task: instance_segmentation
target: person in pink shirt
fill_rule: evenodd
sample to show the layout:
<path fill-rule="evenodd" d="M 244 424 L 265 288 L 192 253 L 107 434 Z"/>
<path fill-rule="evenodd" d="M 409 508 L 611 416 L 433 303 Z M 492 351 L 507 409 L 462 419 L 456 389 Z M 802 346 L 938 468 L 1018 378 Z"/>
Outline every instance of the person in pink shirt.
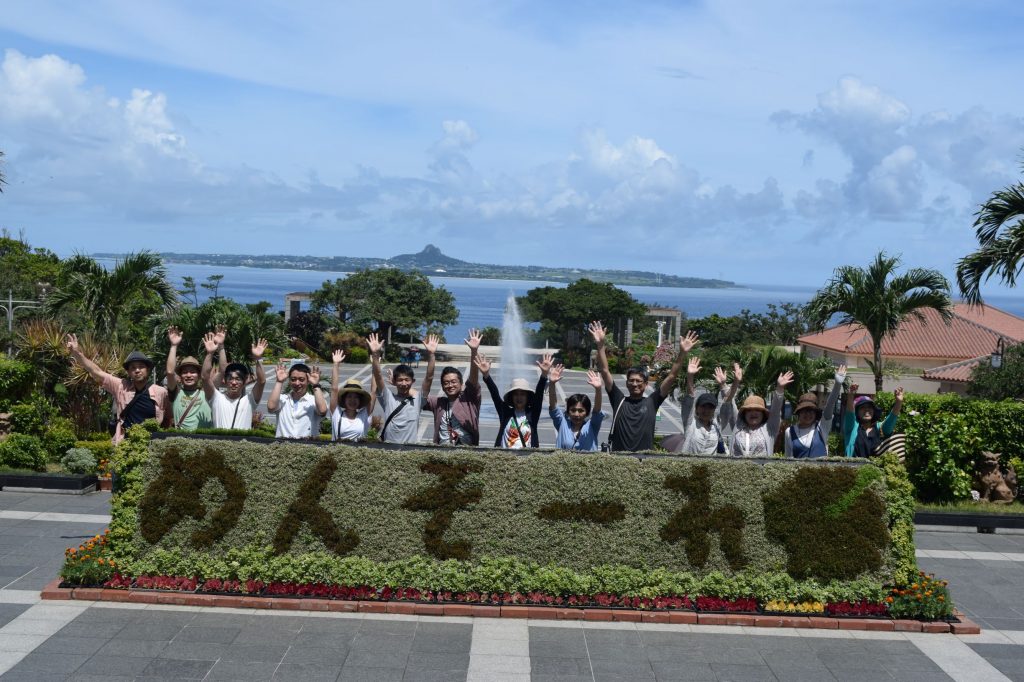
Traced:
<path fill-rule="evenodd" d="M 102 389 L 113 397 L 116 416 L 113 440 L 115 445 L 123 439 L 125 430 L 132 425 L 139 424 L 148 419 L 155 419 L 162 424 L 169 407 L 168 393 L 166 389 L 150 381 L 155 362 L 139 351 L 134 351 L 128 356 L 123 365 L 128 378 L 122 379 L 106 372 L 82 353 L 75 333 L 66 336 L 66 346 L 72 358 L 85 369 L 93 380 L 100 384 Z"/>

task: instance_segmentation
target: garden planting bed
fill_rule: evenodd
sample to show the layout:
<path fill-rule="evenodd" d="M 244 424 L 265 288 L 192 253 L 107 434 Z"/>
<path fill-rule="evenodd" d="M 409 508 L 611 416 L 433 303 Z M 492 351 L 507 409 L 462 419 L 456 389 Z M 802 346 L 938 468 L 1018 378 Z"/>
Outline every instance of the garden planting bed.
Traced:
<path fill-rule="evenodd" d="M 254 608 L 604 620 L 957 632 L 976 631 L 976 626 L 955 618 L 946 583 L 918 572 L 914 556 L 912 488 L 896 459 L 798 461 L 643 455 L 510 452 L 488 450 L 252 442 L 214 438 L 150 437 L 136 426 L 114 454 L 115 485 L 110 531 L 68 551 L 61 584 L 47 587 L 45 597 Z"/>
<path fill-rule="evenodd" d="M 56 492 L 83 494 L 97 490 L 98 479 L 95 474 L 79 474 L 21 473 L 6 473 L 0 472 L 0 489 L 11 491 Z"/>
<path fill-rule="evenodd" d="M 891 618 L 887 616 L 863 617 L 839 615 L 827 606 L 825 613 L 805 614 L 758 611 L 749 612 L 693 608 L 695 604 L 688 599 L 659 600 L 651 599 L 630 607 L 612 605 L 575 606 L 570 598 L 559 604 L 531 603 L 529 595 L 502 595 L 493 603 L 473 603 L 463 600 L 471 595 L 425 595 L 411 589 L 407 592 L 361 588 L 342 590 L 344 596 L 320 596 L 315 593 L 332 591 L 321 585 L 292 585 L 276 595 L 264 585 L 255 593 L 226 592 L 209 588 L 209 583 L 197 585 L 195 579 L 165 578 L 143 582 L 157 587 L 138 588 L 130 579 L 118 587 L 93 588 L 65 585 L 57 578 L 42 591 L 42 598 L 48 600 L 77 600 L 203 607 L 219 607 L 298 611 L 504 618 L 525 618 L 543 620 L 572 620 L 795 628 L 967 634 L 980 634 L 980 627 L 959 613 L 941 620 L 931 621 Z"/>

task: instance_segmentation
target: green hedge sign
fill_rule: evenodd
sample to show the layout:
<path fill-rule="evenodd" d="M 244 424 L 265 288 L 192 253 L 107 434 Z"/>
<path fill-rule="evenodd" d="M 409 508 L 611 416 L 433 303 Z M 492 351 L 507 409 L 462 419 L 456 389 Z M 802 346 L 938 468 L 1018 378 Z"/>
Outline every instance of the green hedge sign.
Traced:
<path fill-rule="evenodd" d="M 276 555 L 326 553 L 383 562 L 421 556 L 468 561 L 504 557 L 580 570 L 607 565 L 692 572 L 696 575 L 757 570 L 825 581 L 866 578 L 889 584 L 912 544 L 895 542 L 889 510 L 894 494 L 881 470 L 870 463 L 835 462 L 750 461 L 729 458 L 653 457 L 567 453 L 540 453 L 518 456 L 497 451 L 389 450 L 358 447 L 167 438 L 153 441 L 140 473 L 136 534 L 132 542 L 140 557 L 159 549 L 217 555 L 234 548 L 271 547 Z"/>

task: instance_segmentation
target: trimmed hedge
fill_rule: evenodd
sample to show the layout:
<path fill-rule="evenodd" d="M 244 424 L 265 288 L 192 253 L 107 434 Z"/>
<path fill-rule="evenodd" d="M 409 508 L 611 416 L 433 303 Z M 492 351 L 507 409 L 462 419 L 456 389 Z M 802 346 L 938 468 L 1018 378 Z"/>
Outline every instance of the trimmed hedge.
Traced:
<path fill-rule="evenodd" d="M 0 412 L 8 409 L 12 403 L 27 399 L 32 390 L 35 373 L 31 364 L 16 360 L 0 355 Z"/>
<path fill-rule="evenodd" d="M 892 542 L 887 498 L 894 496 L 880 470 L 872 464 L 843 462 L 800 464 L 789 461 L 754 462 L 727 458 L 662 457 L 643 459 L 618 455 L 561 453 L 518 456 L 496 451 L 381 450 L 348 446 L 321 447 L 286 443 L 264 444 L 172 438 L 146 444 L 147 435 L 136 428 L 114 458 L 121 489 L 113 501 L 112 552 L 120 565 L 142 567 L 162 549 L 203 565 L 231 552 L 255 552 L 264 546 L 283 559 L 334 555 L 380 563 L 424 559 L 442 566 L 452 558 L 475 566 L 493 556 L 587 576 L 599 566 L 700 577 L 790 572 L 791 577 L 822 582 L 860 580 L 878 586 L 899 581 L 901 572 L 914 565 L 912 545 Z M 765 512 L 784 513 L 787 499 L 810 507 L 782 526 Z M 815 559 L 824 545 L 830 548 L 828 562 Z M 804 530 L 814 542 L 791 542 Z"/>

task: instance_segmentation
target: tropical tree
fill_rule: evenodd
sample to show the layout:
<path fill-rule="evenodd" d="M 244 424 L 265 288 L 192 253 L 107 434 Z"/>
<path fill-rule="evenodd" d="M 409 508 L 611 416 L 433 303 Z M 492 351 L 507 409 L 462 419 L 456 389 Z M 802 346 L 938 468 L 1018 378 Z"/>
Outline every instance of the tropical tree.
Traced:
<path fill-rule="evenodd" d="M 698 379 L 704 385 L 710 388 L 714 384 L 713 373 L 715 367 L 720 366 L 729 371 L 733 363 L 738 363 L 744 371 L 743 382 L 736 399 L 739 403 L 749 394 L 764 396 L 772 395 L 777 379 L 782 372 L 793 371 L 794 381 L 786 387 L 786 399 L 794 403 L 801 394 L 814 390 L 817 385 L 826 385 L 834 379 L 835 367 L 829 358 L 812 358 L 802 352 L 793 352 L 777 346 L 765 346 L 748 349 L 735 345 L 704 349 L 700 354 L 702 366 Z"/>
<path fill-rule="evenodd" d="M 313 294 L 311 305 L 313 311 L 334 313 L 344 323 L 369 329 L 374 328 L 383 338 L 390 339 L 393 329 L 410 331 L 448 326 L 457 323 L 458 313 L 453 294 L 442 286 L 435 287 L 422 272 L 404 272 L 395 268 L 361 270 L 335 282 L 327 281 Z"/>
<path fill-rule="evenodd" d="M 122 316 L 143 318 L 154 309 L 170 313 L 178 307 L 178 295 L 167 276 L 167 272 L 159 255 L 147 251 L 127 255 L 109 271 L 95 260 L 84 255 L 77 254 L 64 262 L 58 285 L 46 298 L 46 311 L 52 315 L 74 313 L 79 316 L 78 323 L 86 325 L 100 337 L 108 338 L 129 336 L 128 332 L 118 327 Z"/>
<path fill-rule="evenodd" d="M 589 334 L 584 333 L 587 323 L 594 320 L 602 320 L 612 329 L 617 322 L 633 318 L 636 330 L 644 320 L 647 308 L 628 292 L 608 283 L 600 283 L 584 278 L 573 282 L 564 288 L 548 286 L 533 288 L 517 300 L 524 321 L 540 322 L 540 328 L 537 335 L 540 340 L 548 340 L 564 348 L 574 348 L 589 342 Z"/>
<path fill-rule="evenodd" d="M 956 273 L 958 287 L 963 298 L 973 304 L 981 304 L 980 284 L 994 275 L 998 276 L 1001 283 L 1013 287 L 1024 265 L 1024 183 L 1017 182 L 993 193 L 977 212 L 974 224 L 979 248 L 958 261 Z"/>
<path fill-rule="evenodd" d="M 807 318 L 814 329 L 822 330 L 838 315 L 838 323 L 857 325 L 865 329 L 872 339 L 873 360 L 868 361 L 874 375 L 876 392 L 881 392 L 885 370 L 881 349 L 883 338 L 894 336 L 902 323 L 911 318 L 926 322 L 922 309 L 934 309 L 947 324 L 953 315 L 949 281 L 940 273 L 934 269 L 913 268 L 902 274 L 895 274 L 901 262 L 898 256 L 889 256 L 880 251 L 868 267 L 844 266 L 836 269 L 832 278 L 807 305 Z"/>

